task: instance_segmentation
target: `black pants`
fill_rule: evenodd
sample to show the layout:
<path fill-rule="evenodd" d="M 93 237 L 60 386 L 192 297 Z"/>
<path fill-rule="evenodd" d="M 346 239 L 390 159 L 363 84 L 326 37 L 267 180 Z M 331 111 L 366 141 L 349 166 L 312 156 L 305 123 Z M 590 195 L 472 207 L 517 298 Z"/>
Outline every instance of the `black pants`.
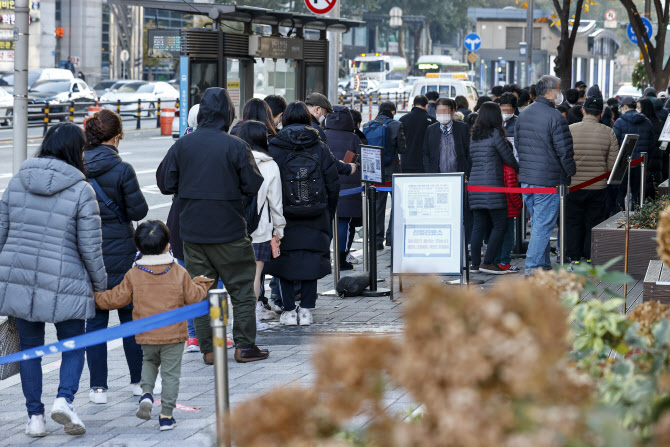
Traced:
<path fill-rule="evenodd" d="M 498 254 L 505 234 L 507 222 L 507 208 L 503 209 L 490 210 L 482 209 L 477 209 L 473 210 L 474 220 L 474 227 L 471 242 L 471 252 L 472 266 L 479 267 L 481 260 L 481 253 L 482 241 L 488 232 L 491 224 L 491 229 L 486 252 L 484 259 L 484 265 L 491 265 Z M 489 225 L 489 218 L 491 223 Z"/>
<path fill-rule="evenodd" d="M 581 258 L 591 259 L 591 231 L 593 227 L 603 222 L 607 217 L 607 206 L 608 190 L 605 188 L 597 190 L 581 190 L 568 194 L 566 202 L 566 249 L 567 257 L 572 261 L 577 261 Z"/>
<path fill-rule="evenodd" d="M 300 291 L 301 295 L 301 303 L 300 307 L 314 310 L 317 298 L 317 280 L 290 281 L 282 278 L 278 278 L 280 297 L 281 297 L 283 310 L 288 311 L 296 310 L 296 305 L 295 301 L 297 292 Z M 298 284 L 301 288 L 297 289 Z"/>
<path fill-rule="evenodd" d="M 386 245 L 390 246 L 392 243 L 392 233 L 393 209 L 391 209 L 391 213 L 389 225 L 385 233 L 385 218 L 387 198 L 392 193 L 383 191 L 381 192 L 377 192 L 376 205 L 376 245 L 383 244 L 384 240 L 384 236 L 386 236 Z"/>

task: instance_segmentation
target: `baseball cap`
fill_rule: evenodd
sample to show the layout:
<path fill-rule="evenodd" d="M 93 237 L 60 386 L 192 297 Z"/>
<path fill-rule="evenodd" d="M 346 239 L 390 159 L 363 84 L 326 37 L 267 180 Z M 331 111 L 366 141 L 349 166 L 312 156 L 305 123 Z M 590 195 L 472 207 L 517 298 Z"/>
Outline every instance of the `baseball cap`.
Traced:
<path fill-rule="evenodd" d="M 626 96 L 621 100 L 621 104 L 627 106 L 631 107 L 635 107 L 637 104 L 636 100 L 632 97 L 630 96 Z"/>
<path fill-rule="evenodd" d="M 603 111 L 604 104 L 602 98 L 597 96 L 589 96 L 586 100 L 583 106 L 585 110 L 590 112 L 599 113 Z"/>
<path fill-rule="evenodd" d="M 323 95 L 319 93 L 312 93 L 305 99 L 305 104 L 312 106 L 318 106 L 326 109 L 328 113 L 332 113 L 333 109 L 331 104 L 327 98 Z"/>
<path fill-rule="evenodd" d="M 575 88 L 579 88 L 586 87 L 586 83 L 583 81 L 579 81 L 575 83 Z"/>

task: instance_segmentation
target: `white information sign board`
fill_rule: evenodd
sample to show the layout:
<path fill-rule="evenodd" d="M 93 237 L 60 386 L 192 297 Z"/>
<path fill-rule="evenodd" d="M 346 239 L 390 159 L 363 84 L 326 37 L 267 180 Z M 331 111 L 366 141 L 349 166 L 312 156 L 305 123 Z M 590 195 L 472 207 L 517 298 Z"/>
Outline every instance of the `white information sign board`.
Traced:
<path fill-rule="evenodd" d="M 463 237 L 463 197 L 464 173 L 449 173 L 445 174 L 397 174 L 393 176 L 393 274 L 425 274 L 462 275 L 464 242 Z"/>
<path fill-rule="evenodd" d="M 659 138 L 659 141 L 666 142 L 670 142 L 670 116 L 667 117 L 663 129 Z"/>
<path fill-rule="evenodd" d="M 381 155 L 383 148 L 375 146 L 361 145 L 361 171 L 362 181 L 381 183 L 382 181 L 382 166 Z"/>

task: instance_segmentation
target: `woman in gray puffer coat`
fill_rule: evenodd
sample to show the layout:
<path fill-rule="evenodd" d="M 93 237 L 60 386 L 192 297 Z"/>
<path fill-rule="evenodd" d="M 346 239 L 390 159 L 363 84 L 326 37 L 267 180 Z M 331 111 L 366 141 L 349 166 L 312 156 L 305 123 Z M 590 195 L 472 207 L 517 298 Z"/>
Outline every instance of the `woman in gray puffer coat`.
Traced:
<path fill-rule="evenodd" d="M 479 110 L 477 120 L 472 129 L 472 138 L 470 146 L 470 154 L 472 161 L 472 166 L 469 179 L 469 186 L 504 187 L 503 168 L 503 163 L 511 167 L 518 172 L 519 167 L 510 144 L 506 139 L 500 106 L 492 102 L 485 102 Z M 468 191 L 469 204 L 474 216 L 474 226 L 471 241 L 472 270 L 480 270 L 485 273 L 494 274 L 503 274 L 508 273 L 493 262 L 499 251 L 507 226 L 507 198 L 505 193 L 482 192 Z M 489 220 L 493 225 L 487 246 L 484 262 L 480 268 L 482 241 L 488 232 Z"/>
<path fill-rule="evenodd" d="M 46 322 L 55 324 L 59 340 L 82 335 L 85 329 L 85 319 L 95 316 L 94 291 L 106 291 L 107 278 L 102 257 L 102 243 L 101 220 L 94 190 L 87 182 L 83 170 L 83 150 L 86 136 L 75 124 L 62 124 L 53 127 L 47 132 L 36 158 L 24 161 L 18 174 L 11 179 L 0 203 L 0 315 L 16 317 L 21 349 L 35 348 L 44 344 Z M 85 428 L 75 411 L 72 402 L 77 391 L 84 363 L 84 349 L 63 352 L 58 393 L 51 412 L 52 419 L 65 426 L 65 433 L 72 435 L 84 434 Z M 26 428 L 26 434 L 35 437 L 45 436 L 44 406 L 41 401 L 42 387 L 41 358 L 20 362 L 21 383 L 30 420 Z"/>

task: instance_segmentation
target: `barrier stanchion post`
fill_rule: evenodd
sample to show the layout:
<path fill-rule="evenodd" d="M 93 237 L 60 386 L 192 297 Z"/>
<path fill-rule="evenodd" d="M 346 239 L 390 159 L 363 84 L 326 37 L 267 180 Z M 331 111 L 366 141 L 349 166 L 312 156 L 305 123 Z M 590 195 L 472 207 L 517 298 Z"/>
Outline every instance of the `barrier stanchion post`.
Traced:
<path fill-rule="evenodd" d="M 362 183 L 363 190 L 362 193 L 362 221 L 363 243 L 363 260 L 364 272 L 369 273 L 368 261 L 369 263 L 369 249 L 368 240 L 369 236 L 368 231 L 368 224 L 367 201 L 366 184 Z"/>
<path fill-rule="evenodd" d="M 44 112 L 44 119 L 43 136 L 45 136 L 47 132 L 49 124 L 50 119 L 49 115 L 50 111 L 49 107 L 49 103 L 47 102 L 43 110 Z"/>
<path fill-rule="evenodd" d="M 156 117 L 157 117 L 156 121 L 156 125 L 159 129 L 161 126 L 160 127 L 161 109 L 161 100 L 162 99 L 158 98 L 157 103 Z"/>
<path fill-rule="evenodd" d="M 226 349 L 227 341 L 226 328 L 228 321 L 228 292 L 224 289 L 216 289 L 209 292 L 210 318 L 211 327 L 213 332 L 215 385 L 217 442 L 218 446 L 230 447 L 232 443 L 231 439 L 230 424 L 230 410 L 227 354 Z"/>
<path fill-rule="evenodd" d="M 369 120 L 371 121 L 373 117 L 372 118 L 373 110 L 373 96 L 371 92 L 369 95 Z"/>
<path fill-rule="evenodd" d="M 340 278 L 340 260 L 338 222 L 338 214 L 336 209 L 332 224 L 333 238 L 332 236 L 333 246 L 333 257 L 334 261 L 333 272 L 334 287 L 335 289 Z"/>
<path fill-rule="evenodd" d="M 632 203 L 631 180 L 631 169 L 632 157 L 629 155 L 627 160 L 628 166 L 627 181 L 626 204 L 625 211 L 626 215 L 625 222 L 625 239 L 624 262 L 624 273 L 627 274 L 628 272 L 629 245 L 630 239 L 630 212 Z M 627 292 L 628 290 L 627 283 L 623 283 L 623 297 L 624 301 L 623 306 L 623 310 L 624 316 L 627 312 Z"/>
<path fill-rule="evenodd" d="M 70 123 L 73 123 L 74 121 L 74 115 L 75 109 L 74 102 L 72 101 L 70 102 L 69 111 L 69 119 Z"/>
<path fill-rule="evenodd" d="M 137 106 L 136 128 L 138 130 L 142 129 L 141 128 L 141 99 L 138 99 Z"/>
<path fill-rule="evenodd" d="M 643 159 L 640 167 L 641 171 L 640 198 L 640 206 L 642 206 L 644 202 L 645 198 L 645 192 L 647 169 L 647 152 L 644 152 L 640 154 Z"/>
<path fill-rule="evenodd" d="M 373 185 L 368 188 L 368 219 L 369 225 L 368 232 L 369 238 L 368 242 L 369 246 L 369 275 L 370 283 L 369 290 L 362 292 L 363 296 L 375 297 L 386 296 L 390 295 L 390 290 L 377 288 L 377 268 L 376 245 L 376 203 L 377 189 Z"/>
<path fill-rule="evenodd" d="M 565 235 L 566 213 L 565 209 L 566 185 L 560 185 L 559 188 L 559 234 L 560 256 L 560 264 L 563 265 L 565 264 Z"/>
<path fill-rule="evenodd" d="M 117 105 L 116 103 L 117 112 L 120 116 L 121 112 L 121 100 L 119 99 L 117 99 Z"/>

